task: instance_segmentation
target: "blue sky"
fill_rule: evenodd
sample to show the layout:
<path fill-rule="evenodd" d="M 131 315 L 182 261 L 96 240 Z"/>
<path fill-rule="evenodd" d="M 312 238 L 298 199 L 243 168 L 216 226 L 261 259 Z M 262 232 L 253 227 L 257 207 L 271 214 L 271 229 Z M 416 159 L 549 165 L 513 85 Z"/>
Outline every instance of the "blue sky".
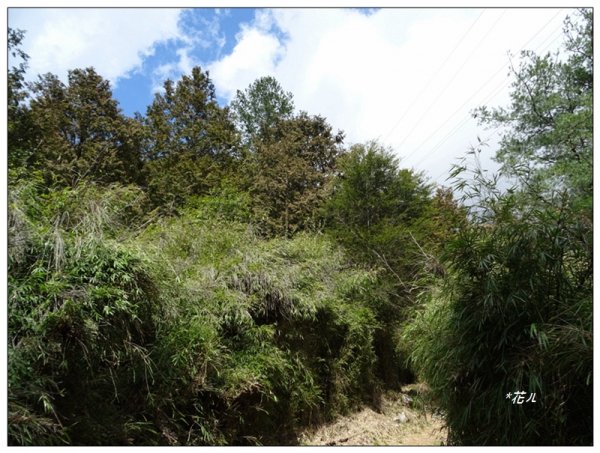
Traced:
<path fill-rule="evenodd" d="M 551 52 L 561 44 L 563 19 L 572 9 L 543 8 L 495 9 L 468 8 L 443 9 L 393 8 L 363 10 L 343 8 L 311 9 L 198 8 L 194 9 L 150 8 L 120 9 L 10 8 L 8 27 L 27 30 L 23 49 L 31 57 L 28 78 L 33 79 L 40 73 L 53 72 L 65 81 L 68 69 L 91 66 L 112 83 L 114 96 L 126 114 L 143 113 L 166 78 L 177 80 L 197 65 L 209 71 L 221 105 L 227 104 L 238 89 L 242 90 L 258 77 L 272 74 L 286 90 L 292 92 L 297 109 L 325 116 L 335 128 L 345 131 L 347 144 L 377 139 L 393 149 L 404 165 L 424 172 L 441 183 L 455 159 L 465 154 L 478 137 L 489 140 L 491 145 L 483 159 L 490 168 L 496 131 L 486 131 L 471 118 L 470 111 L 481 105 L 505 105 L 509 100 L 509 57 L 517 66 L 520 50 L 531 49 L 539 53 Z"/>
<path fill-rule="evenodd" d="M 178 24 L 187 35 L 200 34 L 197 45 L 190 47 L 189 56 L 191 60 L 201 64 L 219 59 L 222 55 L 230 53 L 235 45 L 235 35 L 239 30 L 240 24 L 250 22 L 256 12 L 250 8 L 221 9 L 207 8 L 182 10 Z M 113 91 L 115 97 L 120 101 L 122 109 L 126 114 L 131 115 L 136 111 L 144 113 L 146 108 L 152 101 L 152 97 L 157 84 L 164 82 L 166 76 L 176 81 L 184 72 L 176 67 L 164 74 L 156 74 L 160 68 L 174 62 L 177 58 L 177 51 L 182 48 L 188 48 L 181 39 L 173 39 L 168 41 L 156 44 L 154 54 L 144 59 L 141 69 L 127 77 L 119 78 Z M 227 103 L 226 99 L 219 97 L 219 101 L 222 105 Z"/>
<path fill-rule="evenodd" d="M 149 20 L 149 25 L 160 18 L 160 12 L 177 15 L 176 27 L 163 39 L 158 39 L 151 44 L 151 53 L 144 56 L 136 67 L 118 74 L 102 74 L 111 80 L 114 96 L 119 102 L 124 113 L 131 116 L 136 112 L 145 113 L 147 107 L 152 101 L 153 95 L 167 78 L 177 80 L 191 67 L 182 61 L 182 55 L 194 65 L 206 66 L 209 62 L 217 60 L 223 55 L 231 52 L 235 44 L 235 36 L 242 24 L 251 22 L 257 10 L 250 8 L 235 8 L 225 9 L 211 8 L 179 9 L 158 8 L 153 11 L 159 13 Z M 85 19 L 94 14 L 94 10 L 79 10 L 67 9 L 59 10 L 10 8 L 9 13 L 9 26 L 26 30 L 25 49 L 32 58 L 29 78 L 34 79 L 37 74 L 45 72 L 46 68 L 37 64 L 36 53 L 45 51 L 42 46 L 31 49 L 29 39 L 33 34 L 39 41 L 45 34 L 36 31 L 40 23 L 47 27 L 52 16 L 66 17 L 71 16 Z M 77 61 L 86 66 L 97 66 L 92 50 L 88 54 L 84 50 Z M 57 64 L 55 68 L 51 63 L 46 70 L 64 75 L 66 70 L 75 68 Z M 104 18 L 107 23 L 114 16 L 119 15 L 119 10 L 115 9 Z M 227 100 L 219 96 L 219 103 L 227 104 Z M 43 20 L 44 16 L 49 18 L 47 22 Z M 101 33 L 97 33 L 100 41 Z M 114 29 L 117 34 L 120 30 Z M 120 44 L 116 39 L 116 45 Z"/>

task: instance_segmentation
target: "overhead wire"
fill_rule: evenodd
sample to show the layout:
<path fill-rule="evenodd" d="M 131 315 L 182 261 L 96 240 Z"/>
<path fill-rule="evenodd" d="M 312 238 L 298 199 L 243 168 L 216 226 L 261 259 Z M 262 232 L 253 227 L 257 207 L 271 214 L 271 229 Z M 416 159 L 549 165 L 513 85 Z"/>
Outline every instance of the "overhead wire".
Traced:
<path fill-rule="evenodd" d="M 509 66 L 509 63 L 504 63 L 490 78 L 459 107 L 451 114 L 447 118 L 432 134 L 433 136 L 444 126 L 472 100 L 476 96 L 503 70 Z M 508 85 L 510 80 L 507 75 L 492 91 L 491 99 L 489 95 L 481 101 L 481 104 L 486 104 L 497 95 L 500 90 Z M 521 51 L 525 49 L 533 39 L 534 39 L 553 21 L 560 12 L 560 10 L 524 44 L 521 47 Z M 415 148 L 405 159 L 408 159 L 426 143 L 432 139 L 428 137 Z M 554 33 L 548 36 L 540 43 L 540 47 L 545 44 L 548 39 L 553 37 Z M 459 124 L 466 124 L 471 117 L 467 117 Z M 439 144 L 429 150 L 431 151 L 439 146 Z M 556 37 L 551 41 L 553 42 L 557 39 Z"/>
<path fill-rule="evenodd" d="M 459 127 L 455 128 L 440 141 L 432 150 L 433 152 L 437 149 L 461 128 L 467 123 L 470 117 L 466 117 L 459 125 Z M 541 43 L 545 44 L 549 38 L 553 38 L 550 42 L 543 46 L 543 51 L 541 47 L 537 49 L 537 52 L 545 51 L 555 43 L 559 39 L 562 37 L 562 33 L 555 36 L 552 34 Z M 487 136 L 480 140 L 482 143 L 486 143 L 495 135 L 497 131 L 504 126 L 500 125 L 492 129 L 491 133 L 487 134 Z M 434 156 L 431 152 L 413 166 L 417 166 Z M 492 96 L 487 98 L 483 103 L 484 104 L 488 103 L 498 95 L 498 89 Z M 446 172 L 445 170 L 433 179 L 436 180 Z M 504 88 L 509 83 L 505 83 L 500 89 Z"/>
<path fill-rule="evenodd" d="M 450 121 L 454 118 L 457 113 L 458 113 L 490 83 L 496 76 L 501 71 L 506 68 L 507 64 L 505 64 L 489 78 L 487 82 L 485 83 L 475 92 L 459 107 L 451 114 L 447 118 L 435 131 L 431 133 L 431 136 L 426 139 L 419 145 L 408 155 L 403 158 L 408 159 L 411 157 L 429 141 L 430 141 L 432 137 Z M 492 90 L 494 93 L 498 92 L 507 85 L 507 81 L 503 79 L 500 84 L 496 85 L 494 89 Z M 469 116 L 460 123 L 462 124 L 468 122 Z M 436 145 L 435 147 L 429 150 L 430 152 L 438 146 Z"/>
<path fill-rule="evenodd" d="M 483 38 L 479 40 L 477 44 L 448 81 L 441 91 L 437 95 L 418 119 L 409 132 L 405 136 L 398 146 L 401 147 L 412 134 L 417 127 L 448 88 L 454 80 L 460 73 L 467 63 L 493 30 L 506 12 L 504 9 L 501 14 L 496 19 L 491 27 L 487 31 Z"/>
<path fill-rule="evenodd" d="M 481 143 L 487 143 L 496 133 L 497 132 L 504 127 L 504 126 L 500 124 L 494 128 L 492 130 L 487 136 L 480 140 Z M 544 47 L 544 51 L 546 50 L 560 38 L 562 37 L 562 33 L 557 36 L 549 43 Z M 434 178 L 433 177 L 434 181 L 437 180 L 446 173 L 446 169 L 438 175 Z M 428 158 L 432 156 L 427 156 Z"/>
<path fill-rule="evenodd" d="M 384 141 L 396 128 L 411 110 L 414 106 L 417 100 L 419 100 L 421 96 L 429 86 L 434 79 L 436 75 L 441 71 L 474 27 L 481 18 L 486 11 L 485 8 L 478 16 L 453 48 L 444 61 L 438 68 L 431 76 L 427 82 L 413 99 L 412 101 L 405 110 L 403 114 L 394 125 L 383 138 Z"/>
<path fill-rule="evenodd" d="M 507 62 L 495 71 L 493 75 L 472 95 L 451 115 L 434 131 L 433 136 L 452 119 L 454 115 L 458 112 L 487 86 L 498 74 L 501 71 L 507 67 Z M 459 73 L 478 47 L 487 37 L 491 31 L 491 27 L 484 37 L 468 56 L 459 69 L 454 75 L 450 81 L 438 95 L 434 101 L 423 114 L 417 123 L 421 121 L 429 111 L 431 107 L 443 93 L 454 79 Z M 456 126 L 436 145 L 430 151 L 434 151 L 465 125 L 469 121 L 470 117 L 466 117 Z M 535 34 L 528 39 L 526 43 L 522 45 L 522 50 L 526 48 L 550 23 L 552 23 L 562 10 L 559 11 L 540 28 L 539 28 Z M 509 83 L 508 78 L 497 85 L 485 99 L 482 103 L 486 103 L 490 100 L 496 97 L 499 92 Z M 408 155 L 403 158 L 408 159 L 413 155 L 426 143 L 432 139 L 428 137 Z M 419 161 L 417 165 L 432 157 L 432 153 L 430 152 Z M 415 126 L 404 139 L 401 143 L 402 145 L 405 141 L 411 135 L 417 124 Z M 503 15 L 502 13 L 496 20 L 492 28 L 496 25 Z M 541 43 L 544 43 L 554 35 L 552 34 Z M 555 38 L 547 47 L 554 42 L 558 38 Z"/>
<path fill-rule="evenodd" d="M 424 157 L 413 165 L 418 167 L 421 163 L 428 159 L 432 157 L 436 150 L 440 148 L 447 140 L 455 134 L 473 119 L 469 116 L 467 116 L 450 131 L 433 147 L 428 150 L 428 153 L 423 156 Z M 502 80 L 500 84 L 496 86 L 492 92 L 488 96 L 482 100 L 482 104 L 487 104 L 497 96 L 508 84 L 507 80 Z"/>
<path fill-rule="evenodd" d="M 499 67 L 489 79 L 481 85 L 479 89 L 468 98 L 460 107 L 456 109 L 454 113 L 448 117 L 444 123 L 437 128 L 434 132 L 409 154 L 402 159 L 408 159 L 418 151 L 426 142 L 431 140 L 431 137 L 435 135 L 445 124 L 453 118 L 456 113 L 457 113 L 466 105 L 490 83 L 500 72 L 508 66 L 508 62 Z M 560 13 L 561 11 L 560 9 L 556 14 L 541 27 L 522 47 L 522 49 L 526 48 L 532 40 L 536 38 Z M 454 78 L 460 71 L 464 65 L 464 63 L 459 70 L 455 73 Z M 424 117 L 426 113 L 430 110 L 430 108 L 421 116 Z M 402 145 L 406 139 L 398 146 Z M 492 30 L 488 30 L 488 34 Z M 496 22 L 500 19 L 501 15 Z M 435 104 L 437 97 L 434 101 Z M 481 39 L 480 43 L 483 41 Z M 473 51 L 470 56 L 472 56 Z"/>

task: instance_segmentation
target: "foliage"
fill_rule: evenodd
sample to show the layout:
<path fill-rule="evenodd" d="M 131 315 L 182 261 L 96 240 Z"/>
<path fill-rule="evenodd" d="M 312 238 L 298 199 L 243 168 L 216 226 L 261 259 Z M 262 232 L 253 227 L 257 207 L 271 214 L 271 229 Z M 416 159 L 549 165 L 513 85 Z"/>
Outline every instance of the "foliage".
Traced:
<path fill-rule="evenodd" d="M 9 63 L 19 61 L 17 65 L 10 68 L 7 75 L 7 125 L 8 155 L 8 165 L 13 177 L 17 177 L 21 173 L 26 173 L 22 170 L 26 164 L 27 160 L 31 158 L 30 142 L 31 130 L 31 118 L 26 103 L 29 94 L 26 88 L 25 78 L 29 57 L 20 48 L 25 32 L 21 30 L 16 30 L 8 28 L 8 40 Z"/>
<path fill-rule="evenodd" d="M 578 18 L 568 18 L 565 23 L 565 42 L 562 51 L 554 55 L 539 56 L 531 51 L 523 51 L 522 61 L 518 69 L 513 68 L 514 81 L 512 86 L 510 107 L 491 109 L 482 106 L 474 114 L 482 123 L 506 127 L 496 158 L 503 164 L 503 171 L 507 174 L 515 175 L 522 179 L 546 181 L 549 188 L 559 184 L 575 194 L 592 211 L 593 107 L 593 17 L 591 8 L 578 11 Z"/>
<path fill-rule="evenodd" d="M 243 92 L 238 90 L 236 97 L 231 104 L 232 113 L 244 145 L 240 166 L 234 170 L 235 183 L 249 192 L 252 202 L 253 218 L 265 235 L 281 234 L 289 236 L 316 224 L 316 211 L 323 201 L 325 183 L 332 173 L 343 137 L 341 133 L 334 134 L 324 118 L 317 116 L 312 117 L 303 112 L 296 116 L 292 116 L 294 107 L 291 93 L 284 92 L 278 82 L 273 77 L 263 77 L 258 79 Z M 187 171 L 193 164 L 187 161 L 185 167 Z M 165 85 L 166 93 L 169 94 L 169 87 Z M 152 130 L 157 129 L 156 124 L 152 124 Z M 188 187 L 193 184 L 187 181 Z M 219 177 L 219 172 L 213 174 Z"/>
<path fill-rule="evenodd" d="M 324 209 L 328 234 L 343 246 L 354 263 L 381 270 L 380 290 L 394 295 L 376 311 L 377 320 L 383 326 L 376 333 L 376 351 L 379 358 L 377 373 L 389 387 L 396 387 L 403 381 L 412 379 L 411 373 L 400 365 L 403 353 L 396 347 L 395 337 L 398 332 L 398 326 L 414 303 L 415 295 L 422 291 L 424 283 L 431 273 L 445 272 L 437 257 L 436 241 L 446 234 L 443 229 L 452 229 L 460 216 L 456 213 L 451 215 L 452 202 L 438 194 L 435 203 L 430 194 L 431 187 L 425 183 L 423 176 L 407 169 L 400 169 L 399 163 L 390 150 L 375 142 L 355 145 L 339 159 L 337 168 L 338 174 L 332 182 L 328 199 Z"/>
<path fill-rule="evenodd" d="M 387 296 L 379 291 L 376 273 L 346 267 L 343 253 L 323 236 L 299 235 L 293 239 L 260 240 L 242 221 L 248 214 L 248 200 L 231 190 L 191 200 L 179 218 L 158 218 L 145 228 L 135 212 L 137 192 L 125 187 L 102 188 L 86 184 L 40 195 L 44 182 L 18 183 L 11 190 L 9 224 L 9 437 L 11 444 L 73 444 L 77 445 L 158 444 L 169 445 L 291 443 L 299 426 L 325 419 L 376 397 L 374 336 L 379 326 L 375 314 Z"/>
<path fill-rule="evenodd" d="M 8 73 L 8 101 L 9 109 L 13 109 L 17 107 L 22 100 L 26 98 L 24 77 L 27 67 L 28 56 L 19 48 L 26 33 L 22 30 L 8 28 L 8 32 L 7 41 L 9 54 L 12 59 L 17 58 L 21 60 L 18 65 L 11 67 Z"/>
<path fill-rule="evenodd" d="M 338 411 L 348 410 L 363 398 L 372 399 L 375 382 L 371 369 L 376 360 L 373 347 L 373 338 L 376 327 L 373 299 L 376 277 L 368 273 L 343 269 L 343 255 L 323 238 L 301 234 L 292 240 L 281 239 L 261 240 L 242 224 L 208 216 L 204 203 L 198 208 L 189 208 L 182 217 L 151 228 L 140 238 L 139 247 L 156 266 L 155 275 L 162 280 L 164 317 L 154 357 L 163 379 L 165 396 L 159 407 L 163 432 L 178 433 L 170 442 L 180 444 L 289 442 L 298 426 L 326 418 Z M 198 421 L 189 414 L 198 414 Z M 213 235 L 217 228 L 222 234 Z"/>
<path fill-rule="evenodd" d="M 169 79 L 164 84 L 164 93 L 157 93 L 144 118 L 146 137 L 144 152 L 145 163 L 144 169 L 149 195 L 156 207 L 181 206 L 187 196 L 205 194 L 212 188 L 218 186 L 220 180 L 226 175 L 236 153 L 237 137 L 227 109 L 218 105 L 214 88 L 207 72 L 203 72 L 200 67 L 194 67 L 190 76 L 185 75 L 175 84 Z"/>
<path fill-rule="evenodd" d="M 247 192 L 241 191 L 232 186 L 222 183 L 221 187 L 210 190 L 208 194 L 203 196 L 192 196 L 188 198 L 185 205 L 185 209 L 194 211 L 194 216 L 208 220 L 215 219 L 245 223 L 251 223 L 252 219 L 251 204 L 251 199 Z"/>
<path fill-rule="evenodd" d="M 358 144 L 353 146 L 348 153 L 341 157 L 338 164 L 338 175 L 332 185 L 331 194 L 325 209 L 326 214 L 329 218 L 329 228 L 333 236 L 349 250 L 352 257 L 359 262 L 384 268 L 395 281 L 400 288 L 406 291 L 411 290 L 406 282 L 416 280 L 421 253 L 418 241 L 428 236 L 424 234 L 423 222 L 431 212 L 430 188 L 424 181 L 422 176 L 407 169 L 400 169 L 397 159 L 393 157 L 392 152 L 374 141 L 364 145 Z"/>
<path fill-rule="evenodd" d="M 31 115 L 33 127 L 35 131 L 35 147 L 28 164 L 30 168 L 43 170 L 48 185 L 55 184 L 74 187 L 84 180 L 89 180 L 102 184 L 139 182 L 141 159 L 139 146 L 141 138 L 139 127 L 135 121 L 123 116 L 116 102 L 113 98 L 109 83 L 96 73 L 93 68 L 69 70 L 68 85 L 64 85 L 54 74 L 47 74 L 41 77 L 33 86 L 34 97 L 31 102 Z"/>
<path fill-rule="evenodd" d="M 579 36 L 569 36 L 566 62 L 560 62 L 526 53 L 526 61 L 516 74 L 510 109 L 480 110 L 483 120 L 511 126 L 505 131 L 497 156 L 503 165 L 501 175 L 487 178 L 478 161 L 479 150 L 474 150 L 475 168 L 459 164 L 453 172 L 455 189 L 463 192 L 463 203 L 469 207 L 470 222 L 461 223 L 459 232 L 448 244 L 445 257 L 450 271 L 443 284 L 425 295 L 423 307 L 407 325 L 401 336 L 405 351 L 410 351 L 412 365 L 430 385 L 446 415 L 450 443 L 468 445 L 591 445 L 593 433 L 592 373 L 593 369 L 592 321 L 593 307 L 593 231 L 591 213 L 591 82 L 591 11 L 582 10 L 584 25 L 576 26 L 567 19 L 567 32 L 575 30 Z M 517 391 L 537 394 L 536 403 L 513 404 L 506 396 Z M 502 191 L 499 181 L 512 181 L 512 186 Z"/>
<path fill-rule="evenodd" d="M 592 443 L 592 282 L 591 225 L 573 209 L 572 199 L 564 193 L 558 193 L 546 204 L 532 206 L 515 197 L 502 197 L 494 200 L 493 224 L 484 218 L 463 229 L 448 249 L 452 275 L 445 284 L 441 293 L 433 293 L 430 300 L 403 333 L 405 348 L 410 351 L 413 366 L 432 387 L 446 415 L 451 442 L 469 445 L 559 445 Z M 504 395 L 516 391 L 537 393 L 537 404 L 513 405 Z"/>
<path fill-rule="evenodd" d="M 509 108 L 481 108 L 475 113 L 482 123 L 505 127 L 497 156 L 510 187 L 502 191 L 498 178 L 487 179 L 479 164 L 466 177 L 467 164 L 454 167 L 454 190 L 438 188 L 435 194 L 422 175 L 401 167 L 390 150 L 373 141 L 342 151 L 343 133 L 335 133 L 324 117 L 295 112 L 292 97 L 271 77 L 262 77 L 236 96 L 230 107 L 220 107 L 209 74 L 197 67 L 176 83 L 167 80 L 144 116 L 124 117 L 107 83 L 93 68 L 70 70 L 67 84 L 49 73 L 30 86 L 24 83 L 28 57 L 20 49 L 25 32 L 9 29 L 8 112 L 8 438 L 10 445 L 209 445 L 294 443 L 299 428 L 324 421 L 366 402 L 377 406 L 379 391 L 411 379 L 411 369 L 427 381 L 445 413 L 452 445 L 584 445 L 592 442 L 592 113 L 593 71 L 591 10 L 581 10 L 578 19 L 567 19 L 565 53 L 540 57 L 526 51 L 517 70 Z M 536 404 L 514 405 L 505 396 L 520 389 L 538 394 Z M 401 362 L 409 356 L 410 370 Z"/>
<path fill-rule="evenodd" d="M 256 80 L 247 88 L 243 91 L 237 90 L 235 98 L 231 103 L 231 108 L 235 117 L 237 126 L 244 138 L 245 143 L 249 144 L 258 139 L 266 136 L 268 129 L 275 126 L 278 122 L 290 119 L 294 110 L 293 95 L 289 92 L 285 92 L 275 78 L 266 75 Z"/>
<path fill-rule="evenodd" d="M 299 231 L 316 226 L 319 209 L 322 205 L 326 194 L 325 188 L 329 179 L 333 176 L 336 159 L 340 151 L 339 147 L 343 139 L 341 131 L 334 135 L 331 127 L 323 117 L 302 113 L 291 119 L 279 122 L 270 129 L 267 136 L 257 146 L 256 153 L 250 157 L 248 167 L 252 176 L 250 190 L 254 205 L 255 216 L 267 234 L 280 234 L 288 237 Z"/>
<path fill-rule="evenodd" d="M 154 313 L 156 309 L 157 289 L 138 259 L 106 238 L 101 242 L 91 229 L 86 237 L 71 232 L 92 225 L 80 219 L 71 231 L 66 230 L 62 221 L 70 217 L 66 208 L 52 215 L 38 198 L 30 197 L 35 186 L 12 190 L 9 217 L 8 321 L 9 351 L 8 439 L 10 444 L 109 444 L 129 442 L 126 425 L 136 414 L 137 402 L 146 398 L 154 367 L 148 359 L 148 349 L 154 338 Z M 52 221 L 45 223 L 43 215 L 51 214 Z"/>

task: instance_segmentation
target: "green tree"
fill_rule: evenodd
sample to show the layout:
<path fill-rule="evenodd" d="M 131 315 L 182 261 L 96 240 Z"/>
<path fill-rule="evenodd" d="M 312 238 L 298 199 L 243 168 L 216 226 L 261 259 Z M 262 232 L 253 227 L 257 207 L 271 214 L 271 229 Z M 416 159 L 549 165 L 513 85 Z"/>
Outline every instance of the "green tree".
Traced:
<path fill-rule="evenodd" d="M 17 66 L 12 66 L 8 71 L 8 78 L 7 82 L 8 100 L 9 111 L 16 109 L 23 100 L 27 98 L 24 76 L 27 69 L 27 63 L 29 56 L 20 48 L 25 34 L 23 30 L 17 30 L 9 28 L 7 40 L 9 55 L 12 60 L 16 59 L 20 60 Z"/>
<path fill-rule="evenodd" d="M 423 181 L 423 176 L 407 169 L 400 169 L 398 161 L 390 151 L 376 142 L 355 145 L 338 162 L 339 175 L 334 182 L 331 196 L 326 209 L 330 218 L 329 222 L 333 234 L 349 249 L 356 260 L 360 262 L 384 267 L 400 284 L 408 289 L 409 283 L 415 276 L 415 253 L 420 253 L 416 242 L 422 237 L 421 228 L 414 228 L 429 211 L 431 188 Z"/>
<path fill-rule="evenodd" d="M 389 294 L 385 302 L 379 304 L 376 313 L 380 327 L 376 333 L 377 372 L 386 385 L 394 387 L 411 377 L 410 373 L 402 367 L 403 357 L 399 354 L 394 337 L 400 323 L 404 318 L 406 309 L 414 304 L 414 294 L 423 287 L 420 281 L 430 270 L 438 269 L 437 261 L 429 250 L 430 237 L 438 224 L 432 218 L 433 211 L 429 185 L 423 179 L 422 175 L 407 169 L 401 169 L 391 150 L 374 141 L 355 145 L 338 161 L 338 174 L 332 185 L 330 198 L 325 207 L 329 233 L 348 250 L 350 259 L 357 265 L 378 269 L 380 292 Z"/>
<path fill-rule="evenodd" d="M 303 112 L 296 117 L 278 122 L 257 145 L 256 153 L 247 165 L 253 176 L 250 191 L 253 198 L 256 215 L 268 232 L 289 236 L 299 230 L 315 225 L 318 215 L 318 210 L 322 204 L 326 195 L 325 186 L 334 173 L 336 159 L 339 154 L 343 136 L 342 132 L 333 133 L 331 126 L 321 116 L 310 116 Z"/>
<path fill-rule="evenodd" d="M 29 94 L 25 81 L 25 75 L 28 65 L 29 56 L 20 49 L 25 32 L 21 30 L 16 30 L 8 28 L 8 45 L 9 57 L 12 62 L 18 62 L 17 66 L 11 66 L 8 71 L 7 82 L 7 112 L 8 164 L 10 169 L 23 168 L 31 157 L 31 146 L 32 132 L 30 111 L 26 103 Z M 13 173 L 13 177 L 17 176 Z"/>
<path fill-rule="evenodd" d="M 190 195 L 204 194 L 211 188 L 217 186 L 219 182 L 228 172 L 236 157 L 238 138 L 227 108 L 222 108 L 218 105 L 214 88 L 207 72 L 202 72 L 201 68 L 194 67 L 191 76 L 184 76 L 175 84 L 169 79 L 164 84 L 164 93 L 157 93 L 152 104 L 148 108 L 144 122 L 146 127 L 145 170 L 150 196 L 157 205 L 179 205 Z"/>
<path fill-rule="evenodd" d="M 569 18 L 565 23 L 565 43 L 559 54 L 539 56 L 531 51 L 522 51 L 522 62 L 519 67 L 512 69 L 514 80 L 512 87 L 510 108 L 489 109 L 483 106 L 473 113 L 482 123 L 505 128 L 497 155 L 497 160 L 503 164 L 503 170 L 506 174 L 519 177 L 523 182 L 535 179 L 548 181 L 548 187 L 562 186 L 576 194 L 588 207 L 591 214 L 593 141 L 593 14 L 591 9 L 581 9 L 575 20 Z"/>
<path fill-rule="evenodd" d="M 85 179 L 104 184 L 115 182 L 127 183 L 139 181 L 141 163 L 140 154 L 140 131 L 135 121 L 127 118 L 121 113 L 117 102 L 113 99 L 109 82 L 105 80 L 92 68 L 69 70 L 68 85 L 63 84 L 54 74 L 47 74 L 41 77 L 33 86 L 35 96 L 31 103 L 32 122 L 36 132 L 33 167 L 41 168 L 44 172 L 48 183 L 73 186 Z"/>
<path fill-rule="evenodd" d="M 290 119 L 294 110 L 293 95 L 289 92 L 285 92 L 276 79 L 267 75 L 256 80 L 247 88 L 243 91 L 237 90 L 236 96 L 231 104 L 237 126 L 240 131 L 246 144 L 267 133 L 267 129 L 276 125 L 278 121 Z"/>

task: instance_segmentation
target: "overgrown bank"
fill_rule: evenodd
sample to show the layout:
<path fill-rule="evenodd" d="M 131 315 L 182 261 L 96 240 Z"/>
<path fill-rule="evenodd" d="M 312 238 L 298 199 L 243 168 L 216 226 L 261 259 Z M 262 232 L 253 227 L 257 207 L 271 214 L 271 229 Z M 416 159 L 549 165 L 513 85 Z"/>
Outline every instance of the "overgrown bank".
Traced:
<path fill-rule="evenodd" d="M 323 420 L 376 397 L 380 384 L 375 372 L 377 360 L 374 340 L 381 327 L 381 315 L 391 300 L 380 290 L 377 272 L 350 267 L 340 248 L 321 235 L 303 234 L 291 239 L 260 240 L 248 225 L 234 219 L 245 211 L 230 198 L 205 197 L 179 217 L 150 224 L 135 234 L 135 208 L 141 193 L 119 186 L 100 191 L 92 186 L 48 195 L 52 200 L 31 196 L 32 187 L 13 188 L 10 208 L 9 303 L 9 439 L 12 444 L 222 444 L 285 443 L 291 440 L 297 427 Z M 131 228 L 110 231 L 119 221 Z"/>

